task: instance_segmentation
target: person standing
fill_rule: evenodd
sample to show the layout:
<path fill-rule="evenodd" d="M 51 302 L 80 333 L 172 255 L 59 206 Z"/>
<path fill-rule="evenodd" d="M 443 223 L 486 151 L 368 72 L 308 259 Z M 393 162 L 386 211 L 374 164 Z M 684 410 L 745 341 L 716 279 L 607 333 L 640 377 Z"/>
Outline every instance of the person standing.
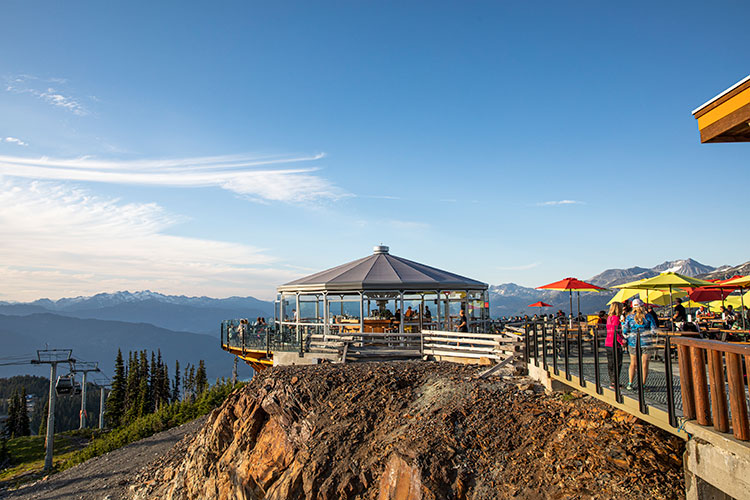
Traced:
<path fill-rule="evenodd" d="M 648 368 L 650 355 L 653 350 L 652 343 L 653 345 L 652 335 L 656 327 L 651 317 L 647 315 L 643 306 L 643 302 L 639 299 L 635 299 L 632 303 L 632 311 L 626 318 L 623 327 L 623 335 L 627 337 L 628 341 L 628 352 L 630 356 L 629 377 L 628 390 L 634 390 L 633 384 L 637 370 L 637 342 L 640 333 L 642 380 L 637 382 L 645 386 L 645 382 L 648 374 Z"/>
<path fill-rule="evenodd" d="M 458 327 L 458 331 L 461 332 L 468 333 L 468 323 L 464 308 L 463 310 L 461 308 L 458 323 L 459 321 Z"/>
<path fill-rule="evenodd" d="M 607 332 L 605 343 L 609 376 L 610 380 L 610 389 L 615 390 L 615 384 L 619 384 L 620 375 L 622 366 L 623 352 L 626 341 L 622 334 L 620 317 L 624 309 L 623 303 L 615 302 L 610 305 L 606 324 Z"/>

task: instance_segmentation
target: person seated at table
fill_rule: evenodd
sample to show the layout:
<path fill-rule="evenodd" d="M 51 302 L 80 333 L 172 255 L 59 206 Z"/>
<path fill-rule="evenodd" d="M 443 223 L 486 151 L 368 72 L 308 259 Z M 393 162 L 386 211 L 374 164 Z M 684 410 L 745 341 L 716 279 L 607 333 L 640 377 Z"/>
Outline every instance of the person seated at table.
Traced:
<path fill-rule="evenodd" d="M 395 324 L 399 324 L 401 320 L 401 312 L 400 308 L 397 308 L 395 313 L 393 316 L 393 320 L 392 320 Z"/>
<path fill-rule="evenodd" d="M 408 307 L 404 314 L 406 323 L 407 322 L 412 321 L 415 317 L 415 312 L 410 305 Z"/>
<path fill-rule="evenodd" d="M 597 320 L 597 324 L 602 325 L 606 325 L 608 316 L 606 312 L 604 311 L 599 311 Z"/>
<path fill-rule="evenodd" d="M 657 327 L 650 316 L 647 316 L 643 303 L 639 298 L 632 301 L 632 312 L 627 316 L 623 325 L 623 335 L 627 337 L 628 343 L 628 352 L 630 356 L 629 377 L 628 390 L 635 390 L 633 385 L 637 370 L 637 343 L 640 333 L 641 358 L 642 380 L 637 382 L 645 386 L 645 382 L 647 378 L 650 355 L 656 350 L 653 347 L 653 334 Z"/>
<path fill-rule="evenodd" d="M 425 306 L 424 312 L 423 315 L 423 321 L 428 323 L 431 322 L 431 313 L 428 306 Z"/>
<path fill-rule="evenodd" d="M 675 326 L 675 330 L 682 330 L 687 319 L 687 314 L 685 309 L 682 305 L 682 299 L 676 299 L 676 304 L 674 308 L 674 312 L 672 318 Z"/>
<path fill-rule="evenodd" d="M 733 307 L 731 304 L 727 306 L 726 311 L 726 317 L 724 318 L 727 329 L 731 329 L 736 320 L 735 310 L 734 312 Z"/>
<path fill-rule="evenodd" d="M 654 309 L 652 305 L 648 305 L 646 309 L 647 309 L 647 315 L 649 315 L 652 319 L 655 325 L 659 326 L 659 321 L 658 316 Z"/>
<path fill-rule="evenodd" d="M 701 305 L 697 311 L 696 314 L 696 319 L 700 321 L 700 320 L 704 320 L 712 317 L 713 315 L 708 310 L 705 306 Z"/>

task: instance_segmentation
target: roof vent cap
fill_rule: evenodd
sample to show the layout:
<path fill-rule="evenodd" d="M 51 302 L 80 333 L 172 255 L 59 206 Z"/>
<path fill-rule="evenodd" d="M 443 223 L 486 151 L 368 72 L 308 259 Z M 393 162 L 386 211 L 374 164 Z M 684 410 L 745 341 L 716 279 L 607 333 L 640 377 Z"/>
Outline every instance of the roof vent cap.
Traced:
<path fill-rule="evenodd" d="M 384 245 L 377 245 L 379 246 L 374 246 L 373 251 L 374 254 L 388 254 L 389 252 L 389 247 Z"/>

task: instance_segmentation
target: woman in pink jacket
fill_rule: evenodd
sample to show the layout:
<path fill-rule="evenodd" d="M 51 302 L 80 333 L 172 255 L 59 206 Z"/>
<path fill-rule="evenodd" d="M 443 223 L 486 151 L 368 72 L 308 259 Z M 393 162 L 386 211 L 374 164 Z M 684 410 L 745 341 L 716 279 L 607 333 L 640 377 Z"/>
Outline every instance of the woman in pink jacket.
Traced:
<path fill-rule="evenodd" d="M 609 377 L 611 382 L 609 387 L 614 390 L 615 383 L 619 383 L 620 373 L 622 367 L 623 353 L 623 346 L 627 343 L 622 334 L 621 321 L 621 316 L 624 311 L 624 305 L 619 302 L 615 302 L 610 305 L 607 322 L 607 335 L 605 343 L 606 349 Z M 615 368 L 615 355 L 617 360 L 617 374 Z"/>

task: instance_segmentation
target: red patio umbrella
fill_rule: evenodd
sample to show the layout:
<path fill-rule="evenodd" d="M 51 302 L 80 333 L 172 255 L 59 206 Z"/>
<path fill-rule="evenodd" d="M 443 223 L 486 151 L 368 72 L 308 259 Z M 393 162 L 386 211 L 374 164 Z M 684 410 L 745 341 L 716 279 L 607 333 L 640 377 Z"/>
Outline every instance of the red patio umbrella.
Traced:
<path fill-rule="evenodd" d="M 528 305 L 528 307 L 539 307 L 540 309 L 540 315 L 542 312 L 542 308 L 547 307 L 552 307 L 552 305 L 550 304 L 545 303 L 541 301 L 539 301 L 532 304 Z"/>
<path fill-rule="evenodd" d="M 570 313 L 572 318 L 572 292 L 574 291 L 578 292 L 578 314 L 580 317 L 580 291 L 594 291 L 599 292 L 607 289 L 570 277 L 569 277 L 559 281 L 538 287 L 536 289 L 546 289 L 564 291 L 569 291 L 570 295 Z"/>

